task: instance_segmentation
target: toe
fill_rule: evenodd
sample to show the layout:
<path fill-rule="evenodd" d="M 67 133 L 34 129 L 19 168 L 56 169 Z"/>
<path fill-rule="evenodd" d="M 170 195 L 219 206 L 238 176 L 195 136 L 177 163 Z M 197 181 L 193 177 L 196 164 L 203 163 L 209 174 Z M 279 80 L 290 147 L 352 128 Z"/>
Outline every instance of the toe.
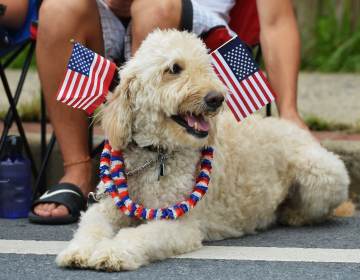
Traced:
<path fill-rule="evenodd" d="M 50 216 L 50 212 L 46 210 L 46 204 L 40 204 L 36 206 L 35 205 L 34 212 L 35 214 L 40 216 L 44 216 L 45 217 Z"/>
<path fill-rule="evenodd" d="M 57 206 L 55 209 L 54 208 L 51 212 L 51 216 L 57 217 L 66 216 L 70 213 L 69 212 L 68 209 L 64 206 L 62 205 Z"/>
<path fill-rule="evenodd" d="M 50 212 L 54 209 L 56 208 L 56 204 L 54 203 L 48 203 L 44 204 L 44 211 Z"/>
<path fill-rule="evenodd" d="M 51 211 L 56 208 L 56 204 L 54 203 L 44 203 L 37 205 L 34 209 L 34 213 L 40 216 L 42 216 L 46 217 L 51 216 Z"/>

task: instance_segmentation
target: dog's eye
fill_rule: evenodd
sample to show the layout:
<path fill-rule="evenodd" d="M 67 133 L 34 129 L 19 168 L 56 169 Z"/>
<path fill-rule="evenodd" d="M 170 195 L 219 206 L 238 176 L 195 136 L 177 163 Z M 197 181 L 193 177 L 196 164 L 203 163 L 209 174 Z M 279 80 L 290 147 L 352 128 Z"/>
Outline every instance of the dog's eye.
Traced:
<path fill-rule="evenodd" d="M 173 66 L 169 68 L 168 71 L 171 74 L 180 74 L 183 69 L 182 68 L 179 64 L 175 63 L 176 64 L 172 65 Z"/>

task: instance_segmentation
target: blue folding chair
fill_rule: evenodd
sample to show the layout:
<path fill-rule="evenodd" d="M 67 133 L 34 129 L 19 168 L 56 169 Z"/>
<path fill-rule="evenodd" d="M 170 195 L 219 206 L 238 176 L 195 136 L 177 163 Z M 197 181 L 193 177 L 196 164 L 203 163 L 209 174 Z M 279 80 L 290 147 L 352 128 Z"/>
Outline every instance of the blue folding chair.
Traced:
<path fill-rule="evenodd" d="M 20 97 L 24 84 L 35 50 L 35 39 L 31 31 L 31 26 L 37 22 L 40 0 L 29 0 L 28 14 L 22 28 L 15 31 L 0 27 L 0 40 L 1 44 L 0 51 L 0 73 L 1 79 L 9 104 L 9 109 L 4 120 L 4 128 L 1 134 L 0 141 L 0 154 L 3 152 L 5 144 L 5 140 L 14 121 L 16 123 L 20 136 L 24 143 L 25 152 L 31 163 L 32 172 L 35 179 L 38 175 L 33 155 L 26 137 L 23 126 L 16 107 Z M 25 59 L 21 71 L 14 95 L 11 90 L 5 71 L 8 67 L 22 52 L 26 52 Z M 42 136 L 42 143 L 45 143 L 45 132 Z M 42 113 L 42 117 L 46 117 Z"/>

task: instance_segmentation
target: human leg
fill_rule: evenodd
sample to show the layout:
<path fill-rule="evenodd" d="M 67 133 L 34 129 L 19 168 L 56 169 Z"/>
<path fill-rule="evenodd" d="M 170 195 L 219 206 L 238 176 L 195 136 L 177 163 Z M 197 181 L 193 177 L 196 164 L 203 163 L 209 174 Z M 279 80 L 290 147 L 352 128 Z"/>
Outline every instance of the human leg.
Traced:
<path fill-rule="evenodd" d="M 132 45 L 131 49 L 132 55 L 138 49 L 141 43 L 146 37 L 150 32 L 157 28 L 163 29 L 172 28 L 180 28 L 181 18 L 182 4 L 181 0 L 157 0 L 153 1 L 141 0 L 135 0 L 131 7 L 131 12 L 132 24 L 131 29 L 132 41 Z"/>
<path fill-rule="evenodd" d="M 100 21 L 95 0 L 88 1 L 84 0 L 73 1 L 69 0 L 63 1 L 49 0 L 45 0 L 41 6 L 39 17 L 39 26 L 36 51 L 38 70 L 45 98 L 49 116 L 57 138 L 64 161 L 69 164 L 65 167 L 65 175 L 59 182 L 68 182 L 79 186 L 85 195 L 94 188 L 91 183 L 91 163 L 89 159 L 89 151 L 87 138 L 88 124 L 87 116 L 83 112 L 72 109 L 56 101 L 56 93 L 59 85 L 64 75 L 67 61 L 70 55 L 72 46 L 69 39 L 74 39 L 99 53 L 103 53 L 103 42 Z M 48 204 L 40 204 L 34 208 L 35 214 L 42 216 L 62 216 L 68 214 L 68 209 L 62 205 Z M 82 162 L 76 165 L 71 163 Z"/>

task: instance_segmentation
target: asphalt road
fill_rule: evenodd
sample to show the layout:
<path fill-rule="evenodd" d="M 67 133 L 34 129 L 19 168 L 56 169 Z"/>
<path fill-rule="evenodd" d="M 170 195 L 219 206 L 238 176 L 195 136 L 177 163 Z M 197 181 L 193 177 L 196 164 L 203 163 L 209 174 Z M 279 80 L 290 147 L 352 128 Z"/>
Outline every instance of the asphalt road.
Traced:
<path fill-rule="evenodd" d="M 217 242 L 205 243 L 206 250 L 200 255 L 195 253 L 183 258 L 177 258 L 151 264 L 136 271 L 116 273 L 97 272 L 89 270 L 78 270 L 60 269 L 54 264 L 55 254 L 46 248 L 47 244 L 58 243 L 63 244 L 70 239 L 77 225 L 65 226 L 47 226 L 31 225 L 25 220 L 0 220 L 0 279 L 8 280 L 17 279 L 98 279 L 207 279 L 311 279 L 360 279 L 360 217 L 353 218 L 336 218 L 316 226 L 295 228 L 285 227 L 275 227 L 267 231 L 238 239 L 234 239 Z M 294 261 L 300 256 L 291 256 L 293 251 L 295 255 L 304 250 L 303 261 Z M 25 247 L 34 240 L 39 241 L 39 248 Z M 221 253 L 222 249 L 236 252 L 229 257 Z M 247 260 L 243 253 L 250 248 L 251 260 Z M 314 251 L 322 256 L 318 261 L 314 260 Z M 15 247 L 14 251 L 9 251 L 8 247 Z"/>

